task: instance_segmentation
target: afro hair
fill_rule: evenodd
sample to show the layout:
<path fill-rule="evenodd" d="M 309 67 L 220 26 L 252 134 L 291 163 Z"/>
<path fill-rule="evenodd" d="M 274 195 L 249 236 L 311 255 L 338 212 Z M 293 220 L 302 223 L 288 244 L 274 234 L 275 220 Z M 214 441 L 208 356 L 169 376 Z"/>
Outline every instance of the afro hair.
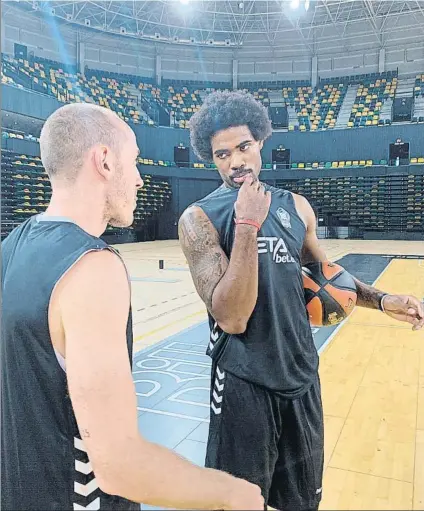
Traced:
<path fill-rule="evenodd" d="M 200 110 L 191 117 L 190 124 L 190 137 L 192 146 L 194 151 L 198 157 L 205 161 L 212 161 L 213 157 L 212 153 L 211 140 L 216 132 L 232 127 L 247 125 L 252 135 L 256 141 L 264 141 L 272 134 L 271 122 L 268 115 L 267 109 L 250 94 L 236 91 L 233 92 L 215 92 L 207 96 Z"/>

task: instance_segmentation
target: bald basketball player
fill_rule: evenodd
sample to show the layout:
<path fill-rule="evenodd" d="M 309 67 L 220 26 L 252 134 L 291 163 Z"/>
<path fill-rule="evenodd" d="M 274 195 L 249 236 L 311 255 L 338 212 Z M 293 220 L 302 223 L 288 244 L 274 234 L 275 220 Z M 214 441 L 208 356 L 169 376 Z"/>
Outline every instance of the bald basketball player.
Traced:
<path fill-rule="evenodd" d="M 136 396 L 131 372 L 132 352 L 132 332 L 129 282 L 124 263 L 116 252 L 99 238 L 108 224 L 123 227 L 132 225 L 137 193 L 143 184 L 136 165 L 139 152 L 133 131 L 111 111 L 90 104 L 72 104 L 59 109 L 45 122 L 40 139 L 41 157 L 52 184 L 52 198 L 45 214 L 32 217 L 14 230 L 2 244 L 2 283 L 3 297 L 1 355 L 2 386 L 1 451 L 1 501 L 3 510 L 124 510 L 139 509 L 139 503 L 182 509 L 263 509 L 263 499 L 257 486 L 224 473 L 195 466 L 169 450 L 146 441 L 138 432 Z"/>
<path fill-rule="evenodd" d="M 211 418 L 205 466 L 224 470 L 260 486 L 267 505 L 284 511 L 317 509 L 321 499 L 323 459 L 323 419 L 317 355 L 305 305 L 301 268 L 305 263 L 328 260 L 316 236 L 316 219 L 310 204 L 304 197 L 260 183 L 262 143 L 271 135 L 271 125 L 266 109 L 250 95 L 235 92 L 210 94 L 200 110 L 192 117 L 190 126 L 192 146 L 202 160 L 215 162 L 223 182 L 222 186 L 184 211 L 179 223 L 180 242 L 187 259 L 196 288 L 208 309 L 211 337 L 208 352 L 212 358 Z M 391 317 L 411 324 L 416 331 L 424 325 L 423 305 L 413 296 L 388 295 L 356 280 L 359 306 L 382 310 Z"/>

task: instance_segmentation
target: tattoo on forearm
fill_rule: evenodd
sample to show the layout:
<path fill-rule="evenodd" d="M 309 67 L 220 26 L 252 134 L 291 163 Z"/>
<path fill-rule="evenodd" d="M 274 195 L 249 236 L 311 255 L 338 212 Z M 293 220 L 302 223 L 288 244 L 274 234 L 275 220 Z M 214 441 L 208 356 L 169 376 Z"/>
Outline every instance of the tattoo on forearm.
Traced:
<path fill-rule="evenodd" d="M 219 245 L 219 238 L 217 233 L 212 231 L 209 220 L 196 217 L 195 212 L 187 211 L 179 225 L 179 236 L 182 247 L 190 268 L 197 291 L 205 303 L 210 312 L 212 308 L 212 298 L 215 288 L 224 274 L 228 265 L 228 262 Z"/>
<path fill-rule="evenodd" d="M 379 309 L 381 299 L 384 293 L 375 288 L 374 288 L 363 283 L 356 279 L 354 279 L 357 287 L 357 306 L 373 309 Z"/>

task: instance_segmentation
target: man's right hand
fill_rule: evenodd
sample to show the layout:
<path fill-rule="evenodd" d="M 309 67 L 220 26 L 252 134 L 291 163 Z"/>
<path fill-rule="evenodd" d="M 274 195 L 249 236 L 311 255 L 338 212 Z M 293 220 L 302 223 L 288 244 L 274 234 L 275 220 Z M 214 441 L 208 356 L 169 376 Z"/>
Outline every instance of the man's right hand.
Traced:
<path fill-rule="evenodd" d="M 245 179 L 239 191 L 237 200 L 235 204 L 236 220 L 252 220 L 261 226 L 265 220 L 268 214 L 271 202 L 271 193 L 265 190 L 264 185 L 251 175 L 248 175 Z"/>
<path fill-rule="evenodd" d="M 251 510 L 262 511 L 264 508 L 264 500 L 259 487 L 242 479 L 233 479 L 232 484 L 227 495 L 227 505 L 224 509 L 233 510 Z"/>

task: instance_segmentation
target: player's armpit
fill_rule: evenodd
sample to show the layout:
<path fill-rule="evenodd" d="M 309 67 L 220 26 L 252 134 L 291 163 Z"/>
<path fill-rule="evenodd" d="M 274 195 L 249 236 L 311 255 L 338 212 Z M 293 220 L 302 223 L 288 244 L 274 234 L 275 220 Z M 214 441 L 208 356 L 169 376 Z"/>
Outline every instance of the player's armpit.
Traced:
<path fill-rule="evenodd" d="M 316 217 L 312 207 L 306 198 L 300 195 L 292 194 L 294 199 L 297 212 L 305 224 L 306 232 L 301 254 L 302 264 L 304 265 L 315 262 L 323 262 L 328 260 L 324 250 L 319 243 L 316 230 Z"/>

